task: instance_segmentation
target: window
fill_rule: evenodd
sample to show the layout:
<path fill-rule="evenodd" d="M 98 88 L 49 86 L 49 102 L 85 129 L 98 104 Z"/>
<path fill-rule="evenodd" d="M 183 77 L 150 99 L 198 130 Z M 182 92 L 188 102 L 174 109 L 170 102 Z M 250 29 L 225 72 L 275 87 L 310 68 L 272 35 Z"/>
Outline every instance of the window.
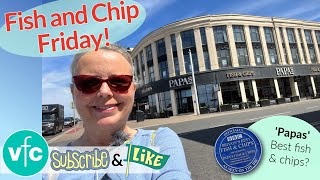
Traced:
<path fill-rule="evenodd" d="M 274 43 L 273 32 L 272 28 L 268 27 L 266 27 L 264 28 L 266 41 L 268 43 Z"/>
<path fill-rule="evenodd" d="M 156 97 L 154 93 L 153 95 L 149 95 L 148 98 L 148 105 L 146 109 L 145 110 L 146 113 L 153 113 L 157 112 L 156 103 Z"/>
<path fill-rule="evenodd" d="M 312 47 L 313 48 L 309 47 L 309 51 L 311 63 L 316 63 L 316 60 L 315 49 Z"/>
<path fill-rule="evenodd" d="M 300 64 L 298 52 L 296 47 L 291 47 L 290 50 L 291 48 L 291 52 L 293 63 L 296 64 Z"/>
<path fill-rule="evenodd" d="M 205 28 L 203 27 L 201 27 L 200 30 L 201 37 L 202 45 L 206 45 L 207 43 L 206 35 Z"/>
<path fill-rule="evenodd" d="M 237 48 L 238 61 L 240 66 L 245 66 L 249 65 L 248 61 L 248 57 L 246 48 Z"/>
<path fill-rule="evenodd" d="M 254 50 L 254 53 L 256 65 L 263 65 L 264 63 L 263 52 L 261 48 L 262 47 L 256 47 L 252 50 Z"/>
<path fill-rule="evenodd" d="M 320 31 L 315 31 L 316 39 L 317 39 L 317 43 L 320 44 Z"/>
<path fill-rule="evenodd" d="M 206 70 L 210 70 L 211 69 L 211 65 L 209 57 L 208 51 L 203 51 L 205 66 Z"/>
<path fill-rule="evenodd" d="M 231 67 L 232 65 L 231 66 L 231 61 L 230 56 L 229 49 L 221 48 L 217 50 L 218 61 L 219 63 L 219 67 Z"/>
<path fill-rule="evenodd" d="M 151 66 L 147 69 L 149 70 L 149 82 L 151 82 L 155 81 L 154 69 L 153 66 Z"/>
<path fill-rule="evenodd" d="M 216 94 L 213 90 L 214 85 L 212 84 L 208 84 L 204 85 L 198 85 L 197 87 L 198 99 L 199 103 L 199 107 L 200 109 L 202 108 L 206 109 L 213 108 L 213 111 L 217 111 L 219 103 L 218 105 L 218 103 L 217 92 Z"/>
<path fill-rule="evenodd" d="M 173 34 L 170 35 L 171 39 L 171 43 L 173 55 L 174 65 L 175 73 L 176 75 L 180 75 L 179 60 L 178 62 L 177 51 L 176 44 L 175 35 Z"/>
<path fill-rule="evenodd" d="M 277 53 L 275 48 L 268 47 L 268 50 L 270 59 L 270 63 L 273 64 L 278 64 Z"/>
<path fill-rule="evenodd" d="M 217 27 L 213 27 L 215 42 L 216 43 L 227 43 L 228 41 L 226 30 L 226 26 L 215 26 Z"/>
<path fill-rule="evenodd" d="M 236 42 L 245 42 L 244 34 L 243 30 L 243 26 L 233 26 L 233 30 L 235 41 Z"/>
<path fill-rule="evenodd" d="M 143 77 L 144 84 L 147 84 L 148 83 L 148 79 L 146 77 L 146 72 L 144 68 L 142 69 Z"/>
<path fill-rule="evenodd" d="M 146 48 L 146 53 L 147 61 L 152 61 L 153 60 L 152 51 L 151 45 L 148 45 Z"/>
<path fill-rule="evenodd" d="M 168 68 L 167 61 L 162 61 L 164 62 L 160 62 L 159 65 L 159 71 L 160 79 L 164 79 L 169 77 L 168 70 Z"/>
<path fill-rule="evenodd" d="M 252 26 L 250 28 L 250 33 L 251 41 L 254 42 L 260 42 L 259 32 L 258 27 Z"/>
<path fill-rule="evenodd" d="M 165 43 L 164 39 L 159 39 L 161 40 L 156 41 L 157 52 L 157 56 L 159 57 L 167 54 L 166 53 Z"/>
<path fill-rule="evenodd" d="M 187 54 L 184 54 L 184 58 L 185 64 L 186 73 L 190 73 L 191 71 L 191 65 L 189 53 L 185 53 Z M 194 72 L 199 72 L 199 68 L 197 54 L 194 52 L 192 52 L 192 60 L 194 68 Z"/>
<path fill-rule="evenodd" d="M 137 55 L 134 59 L 134 64 L 135 62 L 134 67 L 137 73 L 137 77 L 140 78 L 140 74 L 139 63 L 138 57 Z"/>
<path fill-rule="evenodd" d="M 258 95 L 260 99 L 274 99 L 278 96 L 276 96 L 276 92 L 274 84 L 273 79 L 258 79 L 260 80 L 256 80 L 256 84 L 258 92 Z"/>
<path fill-rule="evenodd" d="M 159 93 L 159 98 L 160 112 L 164 112 L 166 110 L 172 110 L 171 104 L 171 100 L 170 91 L 165 91 L 167 92 L 163 92 Z"/>
<path fill-rule="evenodd" d="M 181 32 L 181 36 L 183 49 L 189 48 L 191 47 L 195 47 L 195 42 L 193 29 L 191 30 Z"/>
<path fill-rule="evenodd" d="M 294 32 L 292 28 L 287 28 L 287 32 L 289 43 L 295 43 L 296 41 L 295 42 Z"/>
<path fill-rule="evenodd" d="M 305 30 L 305 35 L 307 44 L 313 44 L 311 35 L 311 31 L 309 30 Z"/>

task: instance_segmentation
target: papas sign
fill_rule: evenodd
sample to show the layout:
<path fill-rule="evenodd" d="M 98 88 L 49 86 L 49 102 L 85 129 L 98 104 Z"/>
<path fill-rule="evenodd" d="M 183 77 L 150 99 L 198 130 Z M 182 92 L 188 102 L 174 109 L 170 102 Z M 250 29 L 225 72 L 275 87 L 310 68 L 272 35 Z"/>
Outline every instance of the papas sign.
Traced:
<path fill-rule="evenodd" d="M 189 85 L 193 85 L 191 84 L 193 83 L 192 76 L 188 76 L 186 77 L 182 77 L 175 79 L 173 79 L 169 80 L 169 87 L 172 88 L 185 86 Z"/>
<path fill-rule="evenodd" d="M 276 75 L 279 76 L 292 76 L 294 75 L 294 71 L 293 67 L 278 67 L 280 68 L 275 68 L 276 72 Z"/>
<path fill-rule="evenodd" d="M 255 72 L 253 71 L 242 71 L 238 72 L 234 72 L 226 73 L 226 77 L 229 79 L 230 78 L 234 78 L 243 77 L 254 76 L 255 74 Z"/>

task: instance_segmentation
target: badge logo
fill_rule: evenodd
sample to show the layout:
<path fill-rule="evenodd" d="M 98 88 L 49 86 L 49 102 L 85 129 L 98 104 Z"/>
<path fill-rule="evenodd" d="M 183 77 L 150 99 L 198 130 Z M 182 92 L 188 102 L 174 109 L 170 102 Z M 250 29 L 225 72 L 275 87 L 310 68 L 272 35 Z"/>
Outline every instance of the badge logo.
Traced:
<path fill-rule="evenodd" d="M 251 131 L 246 128 L 240 127 L 233 127 L 235 128 L 230 128 L 223 132 L 218 138 L 215 144 L 214 152 L 217 161 L 220 166 L 226 171 L 233 174 L 242 174 L 247 173 L 256 167 L 260 161 L 262 149 L 261 144 L 257 136 L 252 133 Z"/>
<path fill-rule="evenodd" d="M 42 170 L 46 163 L 48 159 L 48 146 L 45 140 L 42 136 L 35 132 L 30 130 L 21 130 L 12 134 L 6 141 L 3 148 L 3 158 L 6 165 L 12 172 L 18 175 L 23 176 L 30 176 L 35 174 Z"/>

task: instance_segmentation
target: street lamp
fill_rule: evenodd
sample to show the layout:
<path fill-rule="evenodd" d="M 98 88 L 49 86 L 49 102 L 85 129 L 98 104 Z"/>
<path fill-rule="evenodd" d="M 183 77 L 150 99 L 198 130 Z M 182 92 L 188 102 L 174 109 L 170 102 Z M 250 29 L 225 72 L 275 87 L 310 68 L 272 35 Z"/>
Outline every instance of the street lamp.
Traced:
<path fill-rule="evenodd" d="M 192 77 L 194 89 L 195 95 L 195 102 L 196 100 L 195 104 L 196 102 L 195 111 L 195 115 L 196 115 L 200 114 L 199 109 L 198 97 L 197 92 L 197 88 L 195 79 L 194 70 L 192 56 L 190 48 L 189 50 L 189 55 L 191 66 Z"/>

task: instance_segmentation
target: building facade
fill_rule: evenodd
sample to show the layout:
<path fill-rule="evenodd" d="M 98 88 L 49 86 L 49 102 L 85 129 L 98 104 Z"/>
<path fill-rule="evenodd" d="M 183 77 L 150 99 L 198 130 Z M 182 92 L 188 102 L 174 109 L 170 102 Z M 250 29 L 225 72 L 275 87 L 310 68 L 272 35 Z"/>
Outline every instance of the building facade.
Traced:
<path fill-rule="evenodd" d="M 192 18 L 169 24 L 150 33 L 139 42 L 132 52 L 136 75 L 140 78 L 140 83 L 136 93 L 136 109 L 142 110 L 146 113 L 160 113 L 168 110 L 174 115 L 183 113 L 194 112 L 196 108 L 196 99 L 195 92 L 197 92 L 199 108 L 202 113 L 214 112 L 219 111 L 223 105 L 230 105 L 234 108 L 241 108 L 242 104 L 249 102 L 259 106 L 264 99 L 274 103 L 282 101 L 292 101 L 292 96 L 301 99 L 315 98 L 320 92 L 320 23 L 299 20 L 231 14 L 226 15 L 211 15 Z M 191 60 L 192 59 L 195 74 L 196 90 L 191 75 Z M 188 52 L 191 51 L 191 59 Z"/>

